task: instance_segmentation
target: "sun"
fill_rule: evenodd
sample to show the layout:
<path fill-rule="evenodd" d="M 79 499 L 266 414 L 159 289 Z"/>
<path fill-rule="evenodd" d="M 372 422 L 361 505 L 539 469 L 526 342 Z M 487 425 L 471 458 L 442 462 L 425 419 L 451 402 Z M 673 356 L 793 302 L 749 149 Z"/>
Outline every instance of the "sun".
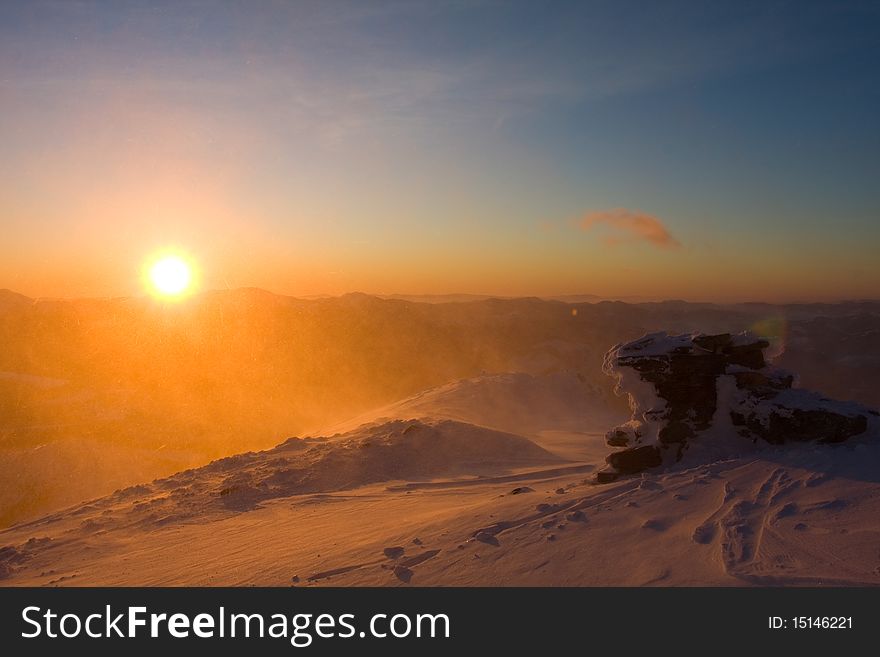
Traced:
<path fill-rule="evenodd" d="M 166 255 L 153 262 L 148 268 L 148 280 L 153 292 L 161 297 L 172 298 L 181 296 L 191 290 L 193 282 L 193 267 L 180 256 L 172 255 Z"/>

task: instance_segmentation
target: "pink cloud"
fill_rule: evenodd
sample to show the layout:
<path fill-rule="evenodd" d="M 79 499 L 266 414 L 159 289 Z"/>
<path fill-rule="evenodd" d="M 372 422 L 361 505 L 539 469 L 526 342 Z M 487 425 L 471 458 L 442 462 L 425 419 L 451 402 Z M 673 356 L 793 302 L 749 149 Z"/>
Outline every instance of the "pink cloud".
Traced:
<path fill-rule="evenodd" d="M 657 217 L 643 212 L 629 210 L 621 208 L 606 210 L 587 212 L 577 223 L 582 230 L 588 231 L 599 225 L 604 225 L 610 229 L 610 234 L 606 235 L 604 239 L 607 244 L 614 245 L 630 242 L 645 241 L 659 248 L 669 249 L 678 248 L 680 244 Z"/>

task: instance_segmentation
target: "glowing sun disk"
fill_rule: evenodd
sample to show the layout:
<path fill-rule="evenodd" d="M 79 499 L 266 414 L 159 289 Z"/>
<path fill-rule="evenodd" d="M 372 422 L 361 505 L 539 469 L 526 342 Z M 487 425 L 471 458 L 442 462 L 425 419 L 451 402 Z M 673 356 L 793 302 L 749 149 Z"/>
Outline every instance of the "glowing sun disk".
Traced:
<path fill-rule="evenodd" d="M 166 256 L 155 262 L 149 269 L 149 279 L 156 292 L 165 296 L 177 296 L 187 291 L 192 281 L 192 269 L 184 260 L 177 256 Z"/>

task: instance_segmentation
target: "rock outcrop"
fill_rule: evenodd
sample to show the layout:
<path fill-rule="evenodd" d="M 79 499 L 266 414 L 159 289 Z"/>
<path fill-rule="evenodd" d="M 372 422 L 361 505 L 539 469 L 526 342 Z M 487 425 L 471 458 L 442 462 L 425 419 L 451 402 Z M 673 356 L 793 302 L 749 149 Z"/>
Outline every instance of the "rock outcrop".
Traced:
<path fill-rule="evenodd" d="M 633 419 L 607 432 L 606 439 L 609 446 L 624 448 L 611 454 L 606 458 L 609 468 L 598 474 L 598 481 L 610 481 L 622 474 L 632 474 L 681 458 L 693 441 L 712 438 L 712 429 L 721 424 L 743 439 L 779 444 L 795 441 L 840 442 L 867 431 L 870 417 L 879 413 L 858 404 L 831 400 L 811 391 L 794 388 L 794 375 L 767 364 L 763 353 L 770 343 L 748 333 L 711 335 L 697 334 L 671 336 L 665 333 L 654 333 L 628 343 L 614 346 L 605 356 L 604 371 L 617 379 L 617 390 L 629 396 Z"/>

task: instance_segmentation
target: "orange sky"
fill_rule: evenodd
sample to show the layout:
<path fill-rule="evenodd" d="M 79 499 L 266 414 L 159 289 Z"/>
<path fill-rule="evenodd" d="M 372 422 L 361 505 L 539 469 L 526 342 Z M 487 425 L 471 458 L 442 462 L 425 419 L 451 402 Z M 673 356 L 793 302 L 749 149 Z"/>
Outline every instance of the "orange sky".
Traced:
<path fill-rule="evenodd" d="M 731 23 L 713 9 L 698 30 L 689 14 L 659 21 L 650 5 L 639 18 L 575 6 L 535 17 L 527 5 L 510 7 L 504 19 L 475 6 L 457 12 L 378 5 L 366 12 L 278 6 L 255 12 L 229 5 L 206 21 L 199 4 L 180 3 L 166 13 L 134 12 L 130 7 L 34 6 L 0 8 L 0 220 L 0 285 L 33 296 L 141 295 L 143 262 L 165 248 L 183 250 L 197 263 L 203 288 L 254 286 L 292 295 L 367 293 L 540 295 L 581 294 L 710 300 L 820 300 L 876 298 L 880 285 L 876 118 L 877 67 L 862 65 L 877 46 L 857 31 L 798 20 Z M 490 17 L 499 27 L 490 40 L 469 29 Z M 775 51 L 783 29 L 789 51 Z M 527 58 L 517 46 L 525 40 L 533 45 Z"/>

